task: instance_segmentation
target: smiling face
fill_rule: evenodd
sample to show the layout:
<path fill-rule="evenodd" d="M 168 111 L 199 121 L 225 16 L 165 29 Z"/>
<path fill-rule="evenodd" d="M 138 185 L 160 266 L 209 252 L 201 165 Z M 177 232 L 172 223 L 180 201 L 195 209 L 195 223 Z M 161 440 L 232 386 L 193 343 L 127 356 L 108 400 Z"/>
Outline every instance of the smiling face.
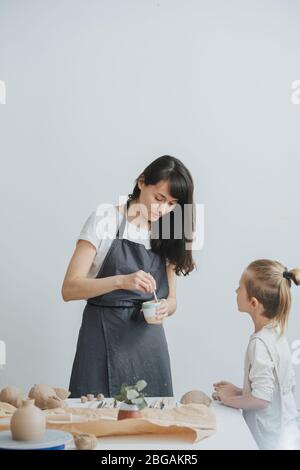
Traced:
<path fill-rule="evenodd" d="M 150 222 L 154 222 L 174 209 L 177 203 L 177 199 L 173 198 L 169 191 L 169 185 L 168 181 L 161 180 L 154 185 L 146 185 L 144 181 L 142 176 L 138 181 L 138 185 L 140 190 L 139 201 L 138 201 L 141 206 L 142 216 Z"/>

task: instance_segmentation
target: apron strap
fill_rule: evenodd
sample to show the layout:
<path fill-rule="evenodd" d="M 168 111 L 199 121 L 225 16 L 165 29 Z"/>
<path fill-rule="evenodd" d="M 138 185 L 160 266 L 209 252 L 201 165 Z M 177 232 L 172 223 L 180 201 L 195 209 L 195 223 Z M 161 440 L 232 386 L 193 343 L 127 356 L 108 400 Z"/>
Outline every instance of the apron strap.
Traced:
<path fill-rule="evenodd" d="M 126 215 L 128 211 L 129 204 L 129 200 L 127 200 L 126 205 L 126 207 L 124 209 L 124 214 L 120 225 L 117 232 L 116 237 L 117 238 L 119 239 L 121 237 L 122 239 L 126 223 Z"/>

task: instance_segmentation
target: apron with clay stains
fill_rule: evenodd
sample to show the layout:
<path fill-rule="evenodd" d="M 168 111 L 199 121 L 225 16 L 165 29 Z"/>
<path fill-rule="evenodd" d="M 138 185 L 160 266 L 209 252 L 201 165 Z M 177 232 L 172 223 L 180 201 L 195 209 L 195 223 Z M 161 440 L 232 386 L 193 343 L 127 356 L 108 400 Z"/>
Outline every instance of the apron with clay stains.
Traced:
<path fill-rule="evenodd" d="M 141 307 L 142 302 L 153 299 L 153 294 L 120 289 L 88 299 L 84 310 L 70 382 L 71 397 L 78 397 L 91 393 L 97 394 L 102 393 L 107 397 L 112 397 L 119 393 L 122 383 L 133 384 L 138 380 L 145 379 L 148 385 L 144 393 L 149 396 L 162 397 L 173 396 L 173 391 L 169 353 L 163 325 L 157 324 L 149 324 L 145 321 Z M 160 255 L 145 247 L 142 243 L 137 243 L 122 237 L 127 219 L 123 216 L 121 224 L 98 273 L 96 278 L 128 274 L 141 270 L 151 273 L 156 281 L 158 298 L 167 298 L 169 290 L 165 264 Z"/>

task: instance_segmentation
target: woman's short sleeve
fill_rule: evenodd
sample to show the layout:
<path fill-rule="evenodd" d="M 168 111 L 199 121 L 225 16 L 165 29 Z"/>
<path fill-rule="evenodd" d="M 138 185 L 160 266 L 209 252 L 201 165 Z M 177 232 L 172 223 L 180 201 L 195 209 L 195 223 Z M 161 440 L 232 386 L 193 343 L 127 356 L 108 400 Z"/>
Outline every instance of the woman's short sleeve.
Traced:
<path fill-rule="evenodd" d="M 251 394 L 257 398 L 268 401 L 272 401 L 275 384 L 275 369 L 273 361 L 266 346 L 265 346 L 264 342 L 257 338 L 255 338 L 249 343 L 248 351 L 250 367 L 249 374 L 249 379 L 251 386 Z"/>
<path fill-rule="evenodd" d="M 96 226 L 96 210 L 94 210 L 89 216 L 85 222 L 81 230 L 77 239 L 78 240 L 86 240 L 93 244 L 95 247 L 97 251 L 98 249 L 100 240 L 99 239 L 97 235 Z"/>
<path fill-rule="evenodd" d="M 107 239 L 112 239 L 115 237 L 116 225 L 116 217 L 114 217 L 113 206 L 106 204 L 101 204 L 91 213 L 85 222 L 79 235 L 77 240 L 86 240 L 93 244 L 98 252 L 102 240 Z"/>

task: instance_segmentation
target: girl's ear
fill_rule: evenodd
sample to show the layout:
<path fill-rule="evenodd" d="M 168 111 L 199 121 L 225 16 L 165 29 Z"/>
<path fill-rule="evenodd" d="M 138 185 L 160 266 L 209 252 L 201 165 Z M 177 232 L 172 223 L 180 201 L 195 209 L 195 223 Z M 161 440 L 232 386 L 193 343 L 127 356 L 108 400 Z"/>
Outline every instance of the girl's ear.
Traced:
<path fill-rule="evenodd" d="M 254 297 L 252 297 L 250 301 L 250 303 L 252 307 L 252 308 L 256 309 L 258 307 L 259 303 L 259 301 Z"/>

